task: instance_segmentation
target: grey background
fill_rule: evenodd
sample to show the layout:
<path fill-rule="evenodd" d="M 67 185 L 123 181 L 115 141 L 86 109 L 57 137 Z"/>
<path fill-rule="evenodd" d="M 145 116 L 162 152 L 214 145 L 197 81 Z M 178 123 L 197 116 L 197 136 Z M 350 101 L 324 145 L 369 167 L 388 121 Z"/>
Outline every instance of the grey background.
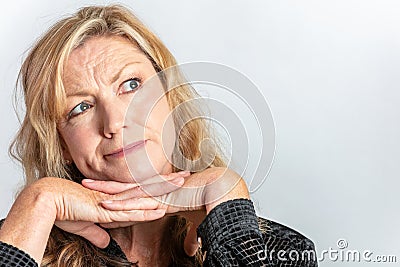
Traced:
<path fill-rule="evenodd" d="M 270 105 L 276 125 L 276 155 L 270 174 L 260 189 L 252 195 L 259 214 L 299 230 L 314 241 L 318 252 L 332 248 L 337 249 L 336 243 L 339 238 L 346 238 L 349 249 L 362 251 L 367 249 L 382 255 L 396 255 L 400 262 L 399 229 L 400 217 L 397 206 L 400 201 L 399 191 L 400 111 L 399 103 L 400 67 L 400 5 L 399 1 L 335 1 L 123 1 L 135 10 L 137 15 L 159 35 L 180 62 L 209 61 L 221 63 L 236 68 L 251 78 L 262 90 Z M 8 158 L 7 148 L 17 129 L 17 121 L 12 108 L 11 93 L 24 53 L 38 36 L 63 14 L 71 13 L 84 4 L 107 3 L 103 1 L 57 1 L 9 1 L 2 5 L 1 28 L 0 98 L 1 104 L 0 169 L 2 174 L 0 181 L 0 217 L 5 217 L 11 205 L 16 187 L 22 180 L 21 169 Z M 359 266 L 364 264 L 325 260 L 319 265 Z M 376 262 L 367 266 L 380 266 Z"/>

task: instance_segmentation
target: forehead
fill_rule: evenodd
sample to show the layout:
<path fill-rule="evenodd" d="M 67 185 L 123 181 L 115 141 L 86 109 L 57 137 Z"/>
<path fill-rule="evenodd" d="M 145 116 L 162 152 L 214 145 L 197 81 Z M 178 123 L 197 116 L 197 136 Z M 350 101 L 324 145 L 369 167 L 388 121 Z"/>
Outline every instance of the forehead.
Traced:
<path fill-rule="evenodd" d="M 132 61 L 143 62 L 148 61 L 148 60 L 144 53 L 132 42 L 126 38 L 118 36 L 102 36 L 100 37 L 92 37 L 73 50 L 69 56 L 64 68 L 63 79 L 66 82 L 74 80 L 79 76 L 90 74 L 94 75 L 100 71 L 103 75 L 111 74 L 109 72 L 121 67 L 121 64 L 125 64 Z"/>

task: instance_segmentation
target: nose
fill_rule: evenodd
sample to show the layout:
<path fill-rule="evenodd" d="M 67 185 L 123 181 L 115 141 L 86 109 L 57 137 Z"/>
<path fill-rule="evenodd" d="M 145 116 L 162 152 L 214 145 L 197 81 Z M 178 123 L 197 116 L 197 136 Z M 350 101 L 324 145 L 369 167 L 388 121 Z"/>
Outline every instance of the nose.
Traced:
<path fill-rule="evenodd" d="M 103 133 L 106 138 L 112 138 L 116 134 L 121 132 L 124 127 L 124 117 L 126 108 L 124 104 L 116 98 L 112 100 L 104 101 L 101 106 L 101 114 L 103 125 L 102 129 Z"/>

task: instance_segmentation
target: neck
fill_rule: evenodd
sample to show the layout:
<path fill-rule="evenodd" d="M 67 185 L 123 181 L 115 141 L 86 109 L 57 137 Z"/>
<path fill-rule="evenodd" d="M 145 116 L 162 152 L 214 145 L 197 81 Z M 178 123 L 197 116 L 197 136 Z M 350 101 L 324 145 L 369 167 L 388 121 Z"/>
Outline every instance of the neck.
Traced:
<path fill-rule="evenodd" d="M 167 216 L 157 220 L 149 222 L 137 223 L 134 225 L 128 227 L 112 229 L 110 233 L 113 239 L 118 243 L 122 250 L 130 261 L 134 262 L 138 261 L 141 266 L 168 266 L 171 259 L 167 248 L 168 244 L 165 237 L 169 230 L 168 228 L 170 224 L 171 217 Z"/>

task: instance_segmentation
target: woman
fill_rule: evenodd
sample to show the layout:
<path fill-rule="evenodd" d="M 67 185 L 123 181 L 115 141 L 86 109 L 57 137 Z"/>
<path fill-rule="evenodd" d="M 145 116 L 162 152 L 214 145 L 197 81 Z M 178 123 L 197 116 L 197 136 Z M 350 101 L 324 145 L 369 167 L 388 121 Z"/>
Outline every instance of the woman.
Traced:
<path fill-rule="evenodd" d="M 26 185 L 14 203 L 0 230 L 0 265 L 29 266 L 189 266 L 237 266 L 241 265 L 262 266 L 268 264 L 287 266 L 293 264 L 304 266 L 316 266 L 316 260 L 294 259 L 279 260 L 275 255 L 266 257 L 270 244 L 273 249 L 313 250 L 313 243 L 296 232 L 278 224 L 257 218 L 244 181 L 239 175 L 227 169 L 219 149 L 199 149 L 203 139 L 212 138 L 203 119 L 199 118 L 199 109 L 189 101 L 197 95 L 175 67 L 175 59 L 157 37 L 153 34 L 128 10 L 122 6 L 84 7 L 74 15 L 58 22 L 37 42 L 24 62 L 19 77 L 26 103 L 26 114 L 19 132 L 12 146 L 12 153 L 23 165 L 26 176 Z M 169 91 L 171 83 L 181 85 Z M 135 112 L 129 112 L 131 105 Z"/>

